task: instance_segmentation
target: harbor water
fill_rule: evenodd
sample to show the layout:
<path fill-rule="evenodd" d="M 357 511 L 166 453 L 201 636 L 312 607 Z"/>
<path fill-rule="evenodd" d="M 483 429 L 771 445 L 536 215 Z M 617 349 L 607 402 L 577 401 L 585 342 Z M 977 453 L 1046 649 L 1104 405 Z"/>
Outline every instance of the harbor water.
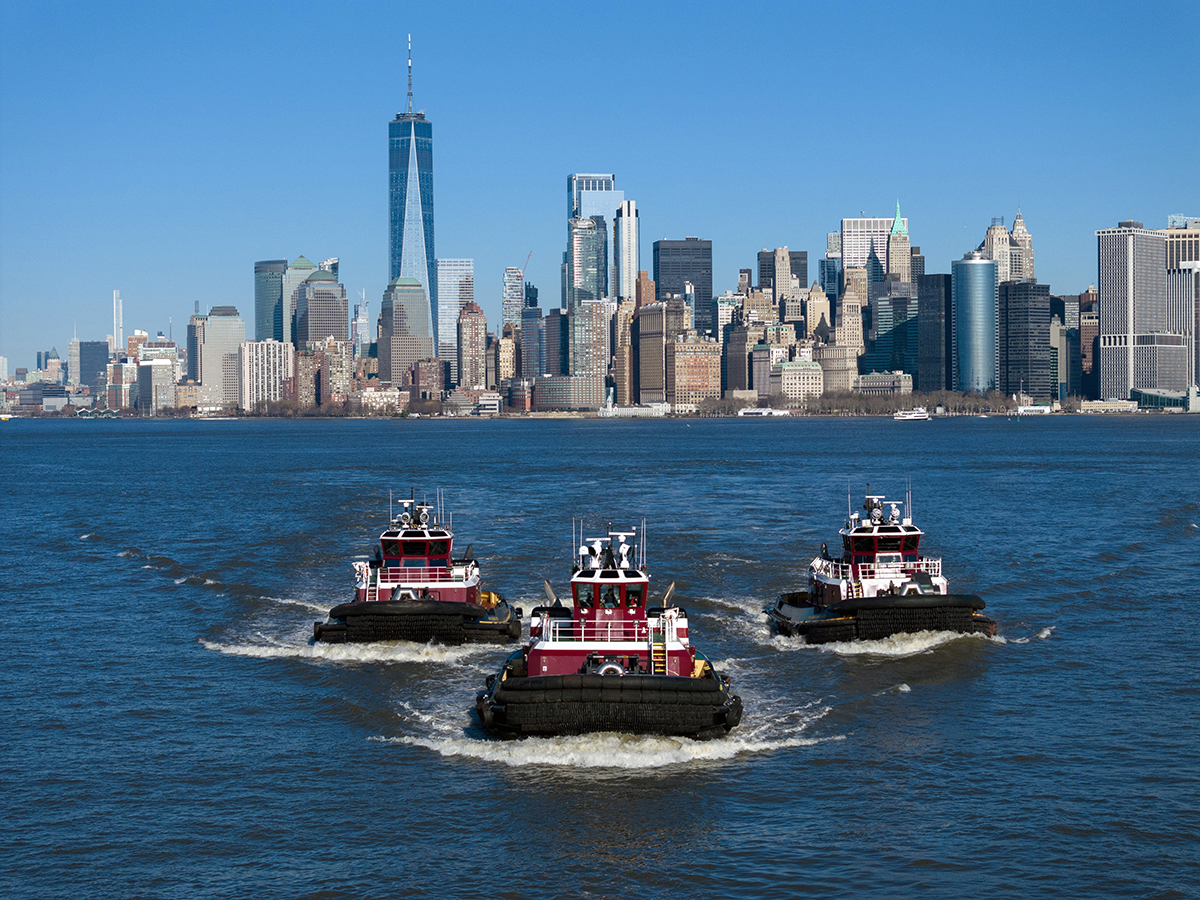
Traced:
<path fill-rule="evenodd" d="M 1200 894 L 1200 612 L 1200 415 L 959 418 L 912 423 L 888 419 L 11 421 L 0 424 L 5 643 L 0 894 L 9 898 L 358 897 L 1194 897 Z M 354 560 L 368 555 L 389 515 L 388 494 L 433 498 L 442 489 L 461 553 L 471 543 L 488 586 L 528 610 L 541 600 L 543 578 L 564 594 L 572 562 L 572 518 L 584 518 L 588 535 L 644 522 L 654 599 L 674 580 L 696 644 L 727 674 L 746 705 L 740 728 L 706 742 L 612 734 L 500 742 L 483 733 L 472 715 L 474 696 L 510 649 L 496 646 L 313 645 L 312 624 L 351 594 Z M 922 634 L 866 643 L 815 646 L 771 635 L 762 607 L 805 584 L 807 564 L 861 502 L 869 490 L 900 501 L 909 487 L 925 553 L 941 557 L 953 591 L 984 596 L 997 637 Z"/>

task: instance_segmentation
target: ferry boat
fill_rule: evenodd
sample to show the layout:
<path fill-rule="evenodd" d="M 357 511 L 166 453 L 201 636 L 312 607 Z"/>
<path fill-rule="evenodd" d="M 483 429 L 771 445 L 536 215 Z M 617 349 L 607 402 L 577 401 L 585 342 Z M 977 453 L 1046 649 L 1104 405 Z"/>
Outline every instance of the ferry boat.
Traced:
<path fill-rule="evenodd" d="M 723 675 L 691 644 L 686 611 L 671 604 L 675 584 L 670 585 L 657 606 L 650 606 L 649 574 L 646 570 L 644 536 L 637 553 L 626 540 L 637 533 L 608 531 L 606 538 L 583 540 L 571 579 L 572 606 L 563 605 L 547 581 L 544 586 L 550 605 L 533 609 L 529 643 L 509 657 L 499 672 L 487 678 L 486 689 L 476 697 L 476 711 L 484 728 L 502 737 L 573 734 L 607 731 L 706 738 L 723 735 L 741 722 L 742 700 L 732 693 L 729 678 Z"/>
<path fill-rule="evenodd" d="M 986 606 L 980 596 L 950 593 L 940 559 L 921 556 L 918 548 L 923 532 L 911 522 L 911 493 L 906 498 L 903 518 L 897 503 L 888 503 L 883 495 L 868 494 L 861 512 L 852 512 L 840 532 L 843 550 L 839 558 L 832 557 L 823 543 L 820 555 L 809 564 L 807 590 L 783 594 L 765 611 L 779 634 L 803 636 L 808 643 L 818 643 L 881 639 L 897 633 L 911 633 L 926 630 L 995 635 L 997 624 L 979 612 Z"/>
<path fill-rule="evenodd" d="M 926 421 L 930 420 L 930 416 L 926 408 L 922 407 L 915 407 L 908 410 L 898 410 L 893 417 L 895 421 Z"/>
<path fill-rule="evenodd" d="M 399 501 L 404 511 L 382 532 L 372 560 L 355 562 L 354 600 L 332 608 L 327 621 L 314 623 L 314 640 L 332 643 L 402 640 L 450 644 L 515 641 L 521 637 L 522 609 L 511 607 L 498 593 L 482 590 L 480 569 L 469 545 L 462 558 L 453 558 L 453 533 L 446 523 L 440 501 L 437 506 L 410 500 Z"/>

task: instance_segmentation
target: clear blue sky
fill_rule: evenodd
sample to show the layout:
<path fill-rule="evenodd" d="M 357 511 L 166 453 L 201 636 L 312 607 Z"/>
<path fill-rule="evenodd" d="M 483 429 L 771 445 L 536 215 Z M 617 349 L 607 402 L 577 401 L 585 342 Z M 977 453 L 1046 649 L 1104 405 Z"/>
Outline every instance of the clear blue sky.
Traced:
<path fill-rule="evenodd" d="M 476 297 L 493 325 L 499 317 L 502 270 L 533 255 L 526 275 L 552 304 L 559 296 L 559 263 L 565 244 L 565 179 L 570 172 L 610 172 L 641 212 L 643 268 L 651 269 L 651 241 L 694 234 L 714 241 L 714 290 L 730 288 L 761 246 L 808 250 L 811 281 L 826 237 L 845 215 L 891 215 L 898 197 L 930 272 L 949 272 L 949 263 L 980 242 L 992 216 L 1013 217 L 1019 201 L 1035 243 L 1037 275 L 1057 293 L 1076 293 L 1096 279 L 1095 229 L 1131 217 L 1161 228 L 1168 213 L 1200 214 L 1200 92 L 1194 73 L 1200 4 L 724 3 L 625 4 L 407 3 L 1 3 L 0 11 L 0 352 L 15 366 L 34 366 L 34 351 L 56 346 L 63 357 L 75 324 L 82 340 L 102 340 L 111 330 L 111 290 L 123 292 L 125 330 L 173 330 L 180 341 L 193 305 L 233 304 L 253 322 L 252 264 L 257 259 L 338 256 L 350 301 L 364 288 L 376 315 L 387 274 L 387 123 L 405 104 L 405 39 L 413 33 L 415 104 L 433 120 L 437 256 L 475 259 Z"/>

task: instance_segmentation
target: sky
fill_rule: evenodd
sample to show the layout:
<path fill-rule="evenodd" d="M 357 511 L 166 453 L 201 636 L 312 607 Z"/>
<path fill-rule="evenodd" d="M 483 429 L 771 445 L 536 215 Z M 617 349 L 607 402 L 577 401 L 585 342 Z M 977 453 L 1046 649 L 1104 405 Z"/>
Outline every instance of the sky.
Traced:
<path fill-rule="evenodd" d="M 337 256 L 351 306 L 364 290 L 374 319 L 388 276 L 387 124 L 406 104 L 406 36 L 412 33 L 414 106 L 433 122 L 436 256 L 475 260 L 475 295 L 493 328 L 499 319 L 503 269 L 524 264 L 545 308 L 559 300 L 559 266 L 566 241 L 566 177 L 573 172 L 609 172 L 641 214 L 641 268 L 652 270 L 652 241 L 697 236 L 713 241 L 714 292 L 736 288 L 738 268 L 754 268 L 759 248 L 808 250 L 810 283 L 830 232 L 847 216 L 893 216 L 897 200 L 932 274 L 980 243 L 993 216 L 1011 224 L 1019 206 L 1034 238 L 1037 277 L 1055 293 L 1077 293 L 1096 281 L 1096 230 L 1129 218 L 1163 228 L 1168 214 L 1200 215 L 1200 90 L 1192 73 L 1200 4 L 1069 3 L 628 3 L 582 4 L 357 2 L 351 3 L 65 3 L 0 1 L 0 356 L 33 369 L 36 352 L 112 333 L 112 290 L 122 291 L 125 331 L 170 332 L 182 342 L 193 306 L 236 305 L 253 328 L 253 262 L 264 259 Z"/>

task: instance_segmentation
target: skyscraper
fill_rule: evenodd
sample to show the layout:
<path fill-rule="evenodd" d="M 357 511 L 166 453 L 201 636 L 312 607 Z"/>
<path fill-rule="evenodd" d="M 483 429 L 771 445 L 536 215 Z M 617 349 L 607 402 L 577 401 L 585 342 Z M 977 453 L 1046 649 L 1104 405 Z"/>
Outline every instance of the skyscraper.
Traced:
<path fill-rule="evenodd" d="M 238 355 L 239 347 L 245 340 L 245 323 L 235 306 L 218 306 L 211 309 L 201 332 L 202 342 L 199 349 L 201 358 L 200 372 L 202 377 L 199 401 L 201 406 L 220 408 L 237 405 L 239 398 L 239 374 Z"/>
<path fill-rule="evenodd" d="M 289 263 L 285 259 L 258 261 L 254 265 L 255 317 L 255 336 L 258 341 L 273 339 L 278 341 L 282 338 L 283 282 Z"/>
<path fill-rule="evenodd" d="M 485 315 L 479 306 L 472 300 L 465 303 L 459 314 L 456 325 L 457 335 L 457 354 L 458 386 L 469 390 L 482 389 L 487 386 L 486 373 L 486 349 L 487 323 Z"/>
<path fill-rule="evenodd" d="M 696 299 L 696 314 L 695 329 L 702 333 L 710 329 L 711 305 L 713 298 L 712 255 L 712 241 L 687 236 L 684 240 L 661 240 L 653 243 L 653 272 L 656 301 L 664 302 L 668 293 L 683 296 L 686 282 L 692 282 Z"/>
<path fill-rule="evenodd" d="M 414 362 L 436 356 L 433 332 L 433 317 L 429 299 L 419 279 L 399 275 L 391 281 L 383 296 L 380 317 L 380 334 L 378 352 L 380 381 L 399 387 L 404 384 L 406 375 Z"/>
<path fill-rule="evenodd" d="M 510 324 L 519 328 L 521 324 L 521 311 L 524 305 L 523 274 L 522 270 L 515 267 L 506 267 L 503 277 L 502 312 L 501 331 L 504 325 Z"/>
<path fill-rule="evenodd" d="M 635 300 L 637 275 L 640 268 L 640 240 L 638 214 L 635 201 L 622 201 L 618 207 L 613 227 L 613 266 L 615 277 L 612 294 L 618 300 Z"/>
<path fill-rule="evenodd" d="M 1059 399 L 1057 370 L 1051 374 L 1051 302 L 1048 285 L 1023 280 L 1006 282 L 999 285 L 997 323 L 998 370 L 998 389 L 1008 395 L 1023 392 L 1038 398 Z"/>
<path fill-rule="evenodd" d="M 1099 280 L 1099 391 L 1102 399 L 1128 398 L 1133 389 L 1150 388 L 1180 390 L 1187 388 L 1191 347 L 1179 316 L 1169 311 L 1167 300 L 1167 232 L 1146 230 L 1141 222 L 1121 221 L 1117 227 L 1097 231 Z"/>
<path fill-rule="evenodd" d="M 438 357 L 448 362 L 450 366 L 450 383 L 459 384 L 458 361 L 458 322 L 461 311 L 469 303 L 474 302 L 474 272 L 472 259 L 440 259 L 436 261 L 437 283 L 437 313 L 434 324 L 434 338 Z"/>
<path fill-rule="evenodd" d="M 310 343 L 322 342 L 330 338 L 339 341 L 348 341 L 348 303 L 344 286 L 337 282 L 335 275 L 330 270 L 319 269 L 310 275 L 297 289 L 295 314 L 296 324 L 295 345 L 302 350 Z"/>
<path fill-rule="evenodd" d="M 962 259 L 952 263 L 951 283 L 953 318 L 953 340 L 954 390 L 984 393 L 997 387 L 998 378 L 997 329 L 997 300 L 998 296 L 997 263 L 985 257 L 981 251 L 970 251 Z"/>
<path fill-rule="evenodd" d="M 922 275 L 917 279 L 918 291 L 918 368 L 914 388 L 922 392 L 942 391 L 953 388 L 953 368 L 951 358 L 953 319 L 951 302 L 952 294 L 951 276 L 947 274 Z"/>
<path fill-rule="evenodd" d="M 899 276 L 900 282 L 912 282 L 912 257 L 910 241 L 905 221 L 901 219 L 899 201 L 897 201 L 895 217 L 888 236 L 887 269 L 887 274 Z"/>
<path fill-rule="evenodd" d="M 284 342 L 295 343 L 295 310 L 298 291 L 307 278 L 319 270 L 317 265 L 302 255 L 286 267 L 282 277 L 280 304 L 278 308 L 278 317 L 274 323 L 271 337 Z"/>
<path fill-rule="evenodd" d="M 841 236 L 840 232 L 827 233 L 827 248 L 823 258 L 819 260 L 819 266 L 818 281 L 833 303 L 840 295 L 841 285 L 841 275 L 843 267 L 841 253 Z"/>
<path fill-rule="evenodd" d="M 617 211 L 624 199 L 623 191 L 615 190 L 615 180 L 613 174 L 572 174 L 567 177 L 567 202 L 568 234 L 570 243 L 570 220 L 577 218 L 594 218 L 601 233 L 601 263 L 599 271 L 599 289 L 597 298 L 612 294 L 609 268 L 615 259 L 615 252 L 610 235 L 610 227 L 615 221 Z"/>
<path fill-rule="evenodd" d="M 567 308 L 573 308 L 583 301 L 602 298 L 602 280 L 604 265 L 604 248 L 605 234 L 596 220 L 589 217 L 575 217 L 568 222 L 569 240 L 567 259 Z"/>
<path fill-rule="evenodd" d="M 896 219 L 860 217 L 842 219 L 840 249 L 843 271 L 855 267 L 864 268 L 867 272 L 869 283 L 883 282 L 887 270 L 888 242 Z M 907 218 L 900 218 L 901 227 L 907 233 Z M 864 296 L 863 303 L 868 299 Z"/>
<path fill-rule="evenodd" d="M 114 331 L 115 348 L 120 351 L 124 344 L 123 327 L 123 308 L 119 290 L 113 290 L 113 297 Z"/>
<path fill-rule="evenodd" d="M 432 123 L 426 119 L 424 111 L 413 111 L 411 48 L 410 34 L 407 107 L 406 112 L 400 113 L 389 123 L 390 277 L 415 278 L 422 287 L 430 306 L 437 307 L 435 259 L 432 139 Z"/>

